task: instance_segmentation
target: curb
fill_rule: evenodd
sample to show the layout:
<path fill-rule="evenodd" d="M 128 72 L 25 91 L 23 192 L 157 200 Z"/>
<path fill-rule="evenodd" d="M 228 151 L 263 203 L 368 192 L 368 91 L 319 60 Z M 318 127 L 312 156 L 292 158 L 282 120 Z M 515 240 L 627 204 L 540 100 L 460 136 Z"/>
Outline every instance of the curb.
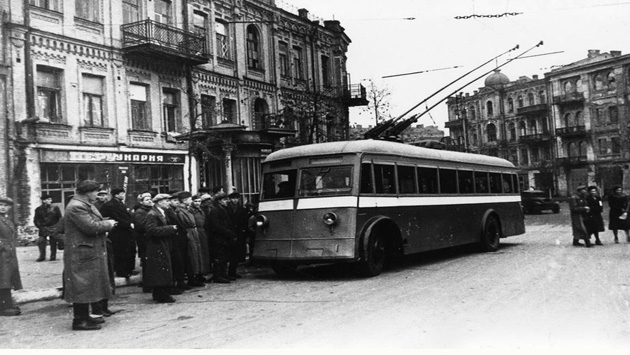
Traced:
<path fill-rule="evenodd" d="M 22 304 L 57 299 L 62 297 L 62 293 L 63 287 L 56 287 L 58 288 L 47 289 L 25 290 L 20 290 L 12 292 L 12 297 L 14 304 Z M 138 275 L 132 275 L 129 279 L 118 277 L 115 278 L 115 287 L 121 287 L 141 284 L 142 277 L 139 273 Z"/>

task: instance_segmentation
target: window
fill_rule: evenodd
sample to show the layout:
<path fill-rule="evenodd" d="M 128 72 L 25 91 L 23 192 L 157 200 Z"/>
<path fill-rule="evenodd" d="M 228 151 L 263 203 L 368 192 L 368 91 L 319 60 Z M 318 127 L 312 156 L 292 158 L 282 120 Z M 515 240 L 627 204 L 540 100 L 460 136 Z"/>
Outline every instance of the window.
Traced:
<path fill-rule="evenodd" d="M 486 103 L 487 113 L 487 117 L 489 117 L 493 116 L 493 105 L 492 101 L 487 101 Z"/>
<path fill-rule="evenodd" d="M 506 193 L 511 193 L 513 190 L 512 180 L 513 180 L 511 175 L 509 174 L 502 174 L 502 184 L 503 192 Z"/>
<path fill-rule="evenodd" d="M 302 49 L 299 47 L 293 47 L 293 77 L 296 79 L 303 79 L 303 57 Z"/>
<path fill-rule="evenodd" d="M 474 173 L 475 183 L 475 192 L 478 193 L 488 193 L 489 190 L 488 185 L 489 182 L 488 177 L 488 173 L 486 172 L 476 172 Z"/>
<path fill-rule="evenodd" d="M 262 69 L 260 58 L 260 37 L 258 31 L 254 25 L 249 25 L 247 28 L 247 52 L 248 68 L 253 69 Z"/>
<path fill-rule="evenodd" d="M 606 123 L 606 119 L 604 109 L 602 108 L 596 108 L 595 111 L 595 117 L 597 122 L 600 123 Z"/>
<path fill-rule="evenodd" d="M 519 125 L 519 132 L 521 137 L 527 135 L 527 130 L 526 123 L 523 121 L 521 121 Z"/>
<path fill-rule="evenodd" d="M 509 150 L 509 155 L 508 160 L 514 164 L 517 165 L 518 163 L 518 156 L 517 149 L 513 147 L 512 146 Z"/>
<path fill-rule="evenodd" d="M 322 82 L 325 87 L 331 86 L 331 80 L 330 63 L 330 59 L 328 56 L 323 55 L 321 56 L 322 78 Z"/>
<path fill-rule="evenodd" d="M 459 170 L 458 173 L 458 177 L 459 193 L 461 194 L 465 194 L 474 193 L 475 191 L 474 186 L 473 173 L 474 172 L 470 171 Z"/>
<path fill-rule="evenodd" d="M 143 85 L 131 84 L 130 89 L 131 117 L 132 123 L 132 129 L 150 131 L 151 129 L 151 123 L 148 112 L 147 96 L 147 87 Z"/>
<path fill-rule="evenodd" d="M 196 35 L 204 38 L 205 44 L 204 52 L 209 53 L 210 51 L 205 50 L 207 48 L 211 48 L 211 45 L 209 41 L 210 37 L 208 27 L 208 18 L 206 14 L 202 12 L 194 11 L 193 16 L 193 30 Z"/>
<path fill-rule="evenodd" d="M 278 49 L 279 47 L 279 64 L 280 74 L 282 77 L 286 77 L 290 75 L 289 71 L 288 52 L 288 44 L 284 42 L 279 42 Z"/>
<path fill-rule="evenodd" d="M 512 142 L 516 141 L 517 136 L 516 131 L 516 127 L 514 123 L 510 123 L 508 126 L 509 134 L 509 140 Z"/>
<path fill-rule="evenodd" d="M 493 124 L 488 124 L 486 128 L 487 132 L 487 138 L 488 142 L 495 142 L 497 139 L 497 133 L 496 126 Z"/>
<path fill-rule="evenodd" d="M 295 192 L 297 173 L 294 169 L 289 171 L 268 173 L 263 176 L 263 185 L 262 198 L 263 200 L 284 198 L 291 198 L 295 196 Z"/>
<path fill-rule="evenodd" d="M 614 154 L 620 154 L 621 152 L 621 141 L 619 137 L 612 137 L 611 140 L 610 144 L 611 146 L 611 153 Z"/>
<path fill-rule="evenodd" d="M 363 193 L 374 193 L 373 189 L 372 172 L 372 165 L 369 163 L 362 163 L 361 168 L 361 180 L 360 187 L 361 185 L 360 192 Z"/>
<path fill-rule="evenodd" d="M 61 94 L 61 86 L 60 81 L 61 71 L 57 69 L 41 66 L 37 66 L 37 80 L 36 84 L 37 88 L 37 114 L 42 121 L 46 121 L 56 123 L 62 122 L 60 106 Z"/>
<path fill-rule="evenodd" d="M 581 111 L 579 111 L 575 113 L 575 125 L 578 126 L 583 126 L 584 124 L 584 119 Z"/>
<path fill-rule="evenodd" d="M 154 4 L 154 13 L 155 21 L 160 23 L 169 25 L 172 24 L 172 12 L 171 8 L 172 6 L 171 1 L 167 0 L 156 0 Z"/>
<path fill-rule="evenodd" d="M 501 174 L 499 173 L 491 173 L 489 174 L 490 178 L 490 192 L 493 193 L 499 193 L 503 192 L 502 189 L 502 185 Z"/>
<path fill-rule="evenodd" d="M 104 95 L 103 84 L 103 78 L 101 77 L 89 75 L 83 75 L 82 79 L 83 91 L 83 124 L 86 126 L 101 127 L 105 125 L 103 117 L 103 99 Z"/>
<path fill-rule="evenodd" d="M 420 193 L 425 194 L 433 194 L 438 193 L 438 172 L 437 168 L 419 167 L 417 169 L 419 187 Z"/>
<path fill-rule="evenodd" d="M 374 164 L 375 185 L 377 194 L 396 194 L 395 177 L 395 165 L 388 165 Z"/>
<path fill-rule="evenodd" d="M 60 0 L 29 0 L 29 4 L 35 6 L 54 11 L 59 11 L 61 10 L 60 5 Z"/>
<path fill-rule="evenodd" d="M 601 74 L 597 74 L 594 79 L 594 82 L 595 90 L 602 90 L 606 87 L 603 76 Z"/>
<path fill-rule="evenodd" d="M 440 193 L 457 193 L 457 171 L 452 169 L 439 169 Z"/>
<path fill-rule="evenodd" d="M 215 125 L 215 117 L 216 99 L 214 96 L 206 95 L 201 94 L 201 107 L 202 117 L 201 128 L 207 128 Z"/>
<path fill-rule="evenodd" d="M 607 76 L 608 86 L 611 89 L 616 89 L 616 82 L 615 75 L 613 72 L 609 72 Z"/>
<path fill-rule="evenodd" d="M 610 121 L 610 123 L 615 124 L 619 123 L 618 111 L 618 107 L 616 106 L 610 106 L 608 109 L 608 114 Z"/>
<path fill-rule="evenodd" d="M 474 121 L 476 118 L 476 111 L 474 106 L 471 106 L 469 109 L 471 121 L 472 120 Z"/>
<path fill-rule="evenodd" d="M 123 23 L 126 24 L 135 22 L 140 21 L 141 17 L 141 0 L 123 0 Z"/>
<path fill-rule="evenodd" d="M 531 154 L 531 159 L 532 163 L 537 163 L 539 160 L 540 156 L 540 152 L 538 147 L 532 147 Z"/>
<path fill-rule="evenodd" d="M 575 92 L 575 88 L 572 83 L 573 82 L 567 81 L 564 84 L 564 93 L 566 94 L 570 94 Z"/>
<path fill-rule="evenodd" d="M 416 185 L 415 172 L 415 167 L 411 166 L 398 166 L 398 183 L 400 194 L 413 194 L 417 193 Z"/>
<path fill-rule="evenodd" d="M 599 138 L 598 141 L 599 154 L 602 155 L 606 155 L 608 152 L 608 141 L 604 138 Z"/>
<path fill-rule="evenodd" d="M 514 112 L 514 103 L 512 98 L 508 98 L 508 112 L 510 113 Z"/>
<path fill-rule="evenodd" d="M 538 97 L 539 95 L 539 103 L 541 104 L 545 104 L 546 102 L 546 96 L 544 91 L 540 91 Z"/>
<path fill-rule="evenodd" d="M 76 0 L 75 5 L 75 16 L 89 21 L 96 22 L 101 22 L 100 14 L 101 8 L 101 4 L 100 0 Z"/>
<path fill-rule="evenodd" d="M 521 109 L 524 105 L 524 101 L 522 96 L 518 96 L 517 101 L 519 109 L 520 107 Z"/>
<path fill-rule="evenodd" d="M 531 119 L 529 123 L 530 129 L 530 134 L 534 135 L 538 133 L 537 124 L 536 120 L 535 119 Z"/>
<path fill-rule="evenodd" d="M 520 160 L 521 165 L 529 165 L 529 162 L 528 151 L 525 147 L 524 149 L 521 149 L 521 153 Z"/>
<path fill-rule="evenodd" d="M 162 102 L 163 110 L 163 126 L 165 132 L 178 132 L 178 121 L 177 116 L 179 107 L 178 92 L 167 89 L 163 89 L 163 98 Z"/>
<path fill-rule="evenodd" d="M 342 167 L 328 167 L 303 169 L 300 176 L 299 195 L 300 196 L 342 195 L 351 193 L 353 184 L 352 179 L 352 174 L 353 170 L 351 166 L 344 166 Z"/>
<path fill-rule="evenodd" d="M 535 101 L 534 96 L 532 93 L 528 93 L 527 97 L 528 99 L 528 105 L 530 106 L 535 105 Z"/>
<path fill-rule="evenodd" d="M 236 101 L 231 99 L 224 98 L 222 102 L 223 114 L 223 120 L 230 123 L 237 123 Z"/>
<path fill-rule="evenodd" d="M 228 29 L 227 24 L 217 21 L 215 24 L 216 35 L 217 49 L 217 56 L 221 58 L 230 60 L 232 59 L 231 55 L 229 42 Z"/>

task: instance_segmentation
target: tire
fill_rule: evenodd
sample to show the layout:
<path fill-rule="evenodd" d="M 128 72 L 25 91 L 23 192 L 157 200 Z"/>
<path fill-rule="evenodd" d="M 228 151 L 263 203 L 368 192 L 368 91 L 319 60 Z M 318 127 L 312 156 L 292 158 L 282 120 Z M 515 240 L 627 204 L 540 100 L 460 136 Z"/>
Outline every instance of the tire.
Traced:
<path fill-rule="evenodd" d="M 363 275 L 367 277 L 371 277 L 378 276 L 382 272 L 387 254 L 386 241 L 379 232 L 370 234 L 365 252 L 365 260 L 360 265 L 360 270 Z"/>
<path fill-rule="evenodd" d="M 501 231 L 500 224 L 496 217 L 492 216 L 489 216 L 486 221 L 484 228 L 482 232 L 480 244 L 480 249 L 485 252 L 493 252 L 499 250 Z"/>
<path fill-rule="evenodd" d="M 297 273 L 297 269 L 298 265 L 293 263 L 283 262 L 276 262 L 271 265 L 272 270 L 278 275 L 283 277 L 287 277 L 296 275 Z"/>

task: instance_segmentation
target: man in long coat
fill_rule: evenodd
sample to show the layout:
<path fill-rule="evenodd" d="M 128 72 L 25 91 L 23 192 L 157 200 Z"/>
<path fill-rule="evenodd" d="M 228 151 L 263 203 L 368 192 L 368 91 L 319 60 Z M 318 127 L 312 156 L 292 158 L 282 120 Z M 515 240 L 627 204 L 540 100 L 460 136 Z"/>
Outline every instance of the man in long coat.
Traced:
<path fill-rule="evenodd" d="M 573 239 L 573 246 L 584 246 L 578 241 L 584 238 L 586 247 L 591 247 L 589 235 L 584 224 L 584 218 L 590 209 L 587 204 L 586 200 L 587 190 L 587 186 L 579 186 L 577 189 L 577 193 L 570 198 L 569 203 L 571 216 Z"/>
<path fill-rule="evenodd" d="M 76 330 L 93 330 L 100 329 L 100 324 L 90 316 L 89 310 L 90 303 L 97 304 L 112 297 L 112 290 L 109 278 L 108 271 L 106 244 L 106 233 L 112 230 L 116 223 L 114 220 L 105 220 L 94 205 L 99 184 L 90 180 L 85 180 L 77 183 L 76 194 L 67 206 L 64 216 L 65 247 L 64 256 L 64 300 L 73 304 L 74 316 L 72 328 Z M 99 323 L 103 323 L 103 318 L 98 318 Z"/>
<path fill-rule="evenodd" d="M 187 241 L 186 266 L 188 282 L 188 286 L 193 287 L 203 287 L 205 280 L 202 275 L 202 260 L 203 256 L 201 250 L 201 245 L 194 215 L 188 209 L 192 203 L 192 197 L 191 192 L 183 191 L 178 193 L 176 197 L 179 198 L 180 206 L 174 209 L 178 225 L 181 229 L 179 230 L 180 238 L 186 238 Z"/>
<path fill-rule="evenodd" d="M 170 291 L 174 285 L 174 279 L 172 261 L 171 257 L 173 253 L 173 243 L 178 231 L 177 226 L 168 219 L 165 213 L 170 207 L 168 199 L 172 196 L 165 194 L 158 194 L 153 199 L 154 205 L 151 210 L 147 213 L 145 224 L 147 237 L 146 244 L 146 270 L 144 273 L 143 286 L 153 290 L 153 300 L 159 303 L 170 303 L 175 302 L 171 295 Z"/>
<path fill-rule="evenodd" d="M 108 238 L 111 240 L 113 248 L 114 264 L 114 269 L 116 276 L 120 277 L 129 278 L 135 268 L 136 252 L 136 244 L 133 230 L 134 228 L 133 217 L 124 204 L 125 194 L 125 190 L 121 188 L 115 188 L 111 190 L 112 199 L 107 202 L 101 207 L 100 211 L 103 217 L 111 218 L 117 222 L 117 226 L 108 234 Z"/>
<path fill-rule="evenodd" d="M 210 238 L 211 246 L 213 253 L 213 282 L 218 283 L 230 283 L 227 273 L 228 265 L 230 258 L 232 245 L 236 242 L 237 235 L 234 231 L 234 225 L 227 206 L 228 202 L 227 195 L 223 192 L 218 192 L 213 198 L 213 204 L 210 209 L 208 217 L 205 222 L 206 231 Z"/>
<path fill-rule="evenodd" d="M 52 197 L 48 195 L 41 195 L 42 204 L 35 209 L 34 224 L 39 229 L 37 243 L 40 254 L 36 261 L 40 262 L 45 260 L 47 240 L 49 240 L 50 246 L 50 261 L 56 260 L 57 242 L 54 236 L 54 226 L 60 221 L 62 217 L 61 213 L 58 207 L 52 205 Z"/>
<path fill-rule="evenodd" d="M 211 263 L 210 250 L 209 239 L 206 233 L 204 226 L 205 225 L 206 213 L 202 210 L 201 205 L 202 201 L 200 195 L 196 195 L 192 197 L 192 203 L 188 210 L 194 215 L 197 230 L 201 247 L 202 262 L 201 265 L 201 272 L 204 276 L 211 272 Z M 206 283 L 210 281 L 204 279 Z"/>
<path fill-rule="evenodd" d="M 16 250 L 17 242 L 17 231 L 13 223 L 8 217 L 8 213 L 13 205 L 13 200 L 6 197 L 0 197 L 0 316 L 16 316 L 21 314 L 20 309 L 13 305 L 11 290 L 13 289 L 17 290 L 22 289 L 22 285 L 20 275 Z"/>

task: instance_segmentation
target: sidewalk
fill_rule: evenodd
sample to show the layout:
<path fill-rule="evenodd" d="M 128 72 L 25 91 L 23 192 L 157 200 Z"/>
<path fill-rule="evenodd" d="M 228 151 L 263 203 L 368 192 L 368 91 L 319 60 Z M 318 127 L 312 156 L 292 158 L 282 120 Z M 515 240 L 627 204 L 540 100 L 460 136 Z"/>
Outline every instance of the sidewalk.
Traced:
<path fill-rule="evenodd" d="M 17 248 L 17 253 L 20 272 L 23 289 L 12 292 L 14 303 L 20 304 L 54 299 L 61 297 L 62 292 L 63 250 L 57 251 L 57 260 L 53 261 L 49 261 L 49 247 L 47 247 L 47 257 L 45 261 L 39 262 L 34 261 L 39 257 L 39 251 L 37 246 L 22 246 Z M 135 285 L 142 281 L 139 274 L 131 276 L 129 280 L 122 278 L 116 278 L 115 283 L 117 287 L 131 285 Z M 136 263 L 137 267 L 136 270 L 140 270 L 138 259 Z"/>

